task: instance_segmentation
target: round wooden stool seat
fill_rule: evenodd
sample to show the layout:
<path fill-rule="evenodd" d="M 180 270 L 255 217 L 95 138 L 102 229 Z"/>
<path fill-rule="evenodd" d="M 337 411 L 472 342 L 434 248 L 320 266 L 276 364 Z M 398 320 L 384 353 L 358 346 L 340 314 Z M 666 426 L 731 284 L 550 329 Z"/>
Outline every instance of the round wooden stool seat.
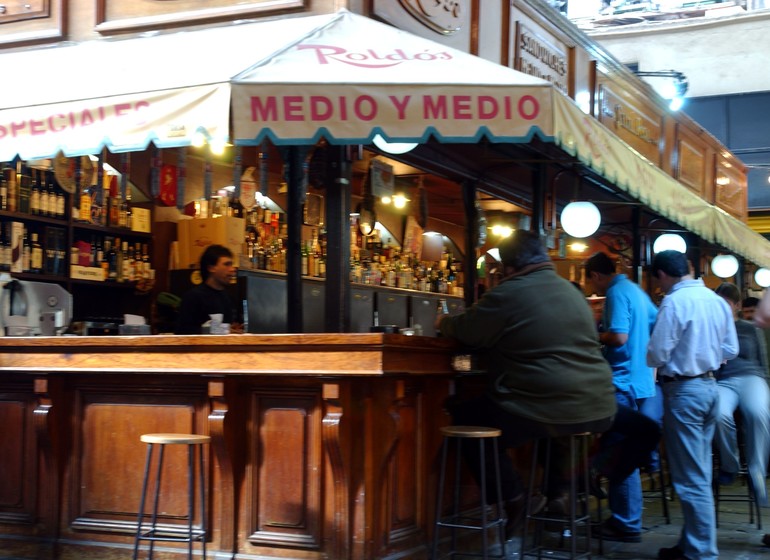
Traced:
<path fill-rule="evenodd" d="M 475 438 L 487 438 L 498 437 L 502 434 L 500 429 L 477 426 L 448 426 L 440 428 L 440 432 L 446 437 Z"/>
<path fill-rule="evenodd" d="M 153 444 L 184 444 L 191 445 L 210 443 L 210 436 L 193 434 L 171 433 L 155 433 L 151 434 L 144 434 L 140 436 L 141 442 Z"/>

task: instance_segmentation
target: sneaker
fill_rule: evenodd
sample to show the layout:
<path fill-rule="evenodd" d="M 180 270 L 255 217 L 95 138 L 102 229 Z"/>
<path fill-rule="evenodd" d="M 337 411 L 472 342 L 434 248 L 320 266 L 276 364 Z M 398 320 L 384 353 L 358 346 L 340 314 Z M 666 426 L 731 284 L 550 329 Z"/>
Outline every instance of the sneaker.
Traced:
<path fill-rule="evenodd" d="M 634 543 L 641 543 L 641 533 L 639 532 L 627 531 L 617 528 L 610 518 L 600 524 L 596 531 L 592 531 L 592 537 L 598 538 L 601 536 L 602 540 L 615 542 Z"/>
<path fill-rule="evenodd" d="M 505 531 L 506 539 L 509 540 L 514 537 L 524 520 L 526 505 L 526 496 L 522 494 L 516 498 L 507 502 L 504 507 L 507 519 L 505 526 Z M 535 515 L 541 512 L 545 506 L 547 501 L 545 497 L 541 493 L 537 493 L 531 496 L 530 507 L 530 515 Z"/>

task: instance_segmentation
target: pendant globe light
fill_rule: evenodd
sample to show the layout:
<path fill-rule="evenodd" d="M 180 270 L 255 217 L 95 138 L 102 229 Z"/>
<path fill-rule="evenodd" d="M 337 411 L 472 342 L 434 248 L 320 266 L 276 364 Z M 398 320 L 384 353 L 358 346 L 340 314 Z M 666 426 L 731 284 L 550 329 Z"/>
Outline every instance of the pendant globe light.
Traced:
<path fill-rule="evenodd" d="M 757 285 L 763 288 L 766 288 L 770 286 L 770 269 L 762 267 L 762 268 L 757 269 L 754 275 L 754 279 Z"/>
<path fill-rule="evenodd" d="M 575 201 L 566 205 L 562 211 L 560 219 L 561 225 L 564 231 L 569 235 L 576 238 L 584 238 L 593 235 L 598 229 L 601 222 L 601 215 L 597 207 L 592 202 L 586 201 Z"/>
<path fill-rule="evenodd" d="M 737 273 L 739 266 L 738 260 L 735 256 L 727 254 L 715 256 L 711 263 L 711 270 L 718 278 L 728 278 L 732 277 Z"/>
<path fill-rule="evenodd" d="M 686 253 L 687 249 L 687 245 L 683 237 L 677 234 L 666 233 L 657 237 L 653 245 L 653 252 L 657 254 L 665 250 L 675 250 L 682 253 Z"/>

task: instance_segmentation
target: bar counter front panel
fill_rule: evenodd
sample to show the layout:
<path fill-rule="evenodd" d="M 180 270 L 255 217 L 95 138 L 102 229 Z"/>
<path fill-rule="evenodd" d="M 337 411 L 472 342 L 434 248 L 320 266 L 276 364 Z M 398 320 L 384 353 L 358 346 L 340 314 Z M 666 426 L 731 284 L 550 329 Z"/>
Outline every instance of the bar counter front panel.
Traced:
<path fill-rule="evenodd" d="M 23 558 L 131 558 L 146 449 L 139 439 L 142 433 L 173 432 L 209 434 L 213 438 L 206 448 L 208 551 L 216 558 L 266 557 L 308 559 L 426 558 L 434 511 L 440 426 L 450 422 L 441 405 L 452 389 L 454 344 L 446 339 L 368 333 L 364 334 L 0 338 L 0 419 L 4 427 L 0 448 L 0 554 Z M 168 448 L 166 458 L 171 475 L 163 480 L 160 503 L 161 521 L 170 527 L 180 524 L 187 507 L 184 449 Z M 182 557 L 184 549 L 160 543 L 169 558 Z"/>

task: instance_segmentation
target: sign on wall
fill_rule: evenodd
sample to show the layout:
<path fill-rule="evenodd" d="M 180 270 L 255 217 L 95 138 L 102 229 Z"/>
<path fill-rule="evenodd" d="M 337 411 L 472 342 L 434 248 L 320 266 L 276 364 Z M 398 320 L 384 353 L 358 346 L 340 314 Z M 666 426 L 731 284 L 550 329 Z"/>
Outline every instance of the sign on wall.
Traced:
<path fill-rule="evenodd" d="M 528 25 L 519 21 L 516 25 L 516 35 L 513 61 L 515 69 L 530 75 L 547 80 L 552 83 L 559 89 L 565 93 L 569 93 L 568 82 L 568 60 L 566 46 L 557 43 Z"/>

